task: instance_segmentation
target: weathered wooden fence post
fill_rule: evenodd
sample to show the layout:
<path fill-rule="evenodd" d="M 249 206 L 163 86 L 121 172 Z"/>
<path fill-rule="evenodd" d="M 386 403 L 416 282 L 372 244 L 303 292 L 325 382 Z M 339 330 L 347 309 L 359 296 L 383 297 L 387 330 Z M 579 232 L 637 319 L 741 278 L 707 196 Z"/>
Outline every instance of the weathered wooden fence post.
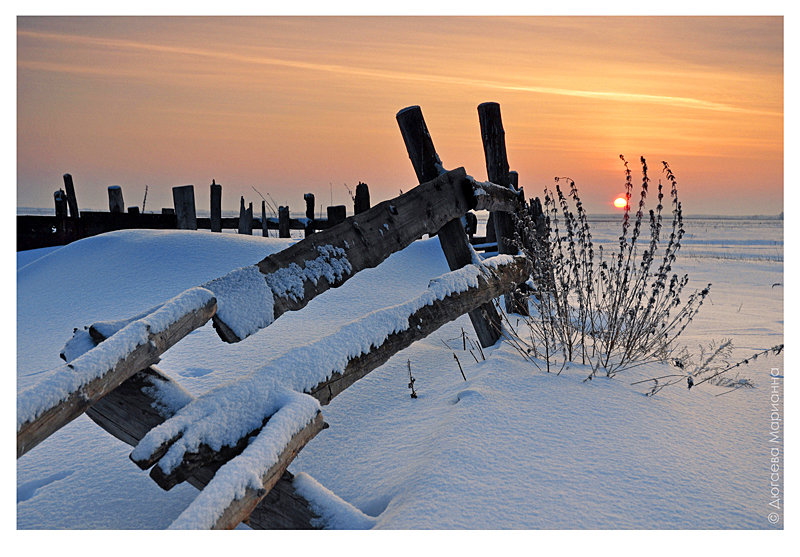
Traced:
<path fill-rule="evenodd" d="M 269 236 L 268 229 L 266 211 L 266 201 L 262 200 L 261 222 L 262 228 L 262 237 L 266 238 Z"/>
<path fill-rule="evenodd" d="M 68 173 L 63 175 L 63 179 L 65 184 L 66 195 L 69 211 L 69 216 L 73 218 L 79 218 L 79 212 L 72 176 Z"/>
<path fill-rule="evenodd" d="M 423 183 L 435 179 L 443 170 L 441 162 L 437 154 L 419 106 L 412 106 L 399 111 L 396 117 L 410 158 L 419 182 Z M 438 231 L 441 246 L 451 270 L 456 270 L 472 262 L 473 251 L 470 246 L 459 217 L 450 221 Z M 492 346 L 500 337 L 500 317 L 490 301 L 469 313 L 475 331 L 483 347 Z"/>
<path fill-rule="evenodd" d="M 62 189 L 57 190 L 59 191 L 54 192 L 55 210 L 56 217 L 60 219 L 65 219 L 67 216 L 67 197 L 65 191 Z"/>
<path fill-rule="evenodd" d="M 108 187 L 109 211 L 112 213 L 124 213 L 124 203 L 122 191 L 120 185 L 113 185 Z"/>
<path fill-rule="evenodd" d="M 216 184 L 212 178 L 212 183 L 210 187 L 210 230 L 213 232 L 222 232 L 221 220 L 222 214 L 221 209 L 222 187 L 220 184 Z"/>
<path fill-rule="evenodd" d="M 172 187 L 174 208 L 177 219 L 177 228 L 187 230 L 197 230 L 196 209 L 193 185 L 187 185 L 183 186 Z"/>
<path fill-rule="evenodd" d="M 310 235 L 314 233 L 313 222 L 315 217 L 314 213 L 315 205 L 315 197 L 313 193 L 305 193 L 304 196 L 304 200 L 306 204 L 306 210 L 305 214 L 306 216 L 307 222 L 304 229 L 304 237 L 308 237 Z"/>
<path fill-rule="evenodd" d="M 289 206 L 279 206 L 278 212 L 279 224 L 278 223 L 279 238 L 291 238 L 290 229 L 290 222 L 289 224 L 290 215 Z"/>
<path fill-rule="evenodd" d="M 252 235 L 253 223 L 253 206 L 251 202 L 246 209 L 244 197 L 240 197 L 240 210 L 238 228 L 238 233 L 243 234 Z"/>
<path fill-rule="evenodd" d="M 507 157 L 504 131 L 499 104 L 494 102 L 489 102 L 478 105 L 478 111 L 487 170 L 487 176 L 489 181 L 498 185 L 511 188 L 512 184 Z M 518 249 L 513 243 L 515 228 L 513 216 L 507 212 L 493 212 L 493 218 L 499 254 L 518 254 Z M 524 307 L 514 300 L 513 293 L 505 296 L 506 306 L 506 311 L 510 313 L 527 313 Z M 514 179 L 518 180 L 518 174 Z"/>
<path fill-rule="evenodd" d="M 354 214 L 358 214 L 370 209 L 370 198 L 368 185 L 364 183 L 359 182 L 356 188 L 354 203 Z"/>
<path fill-rule="evenodd" d="M 346 206 L 342 205 L 332 206 L 327 207 L 327 215 L 330 228 L 342 222 L 346 219 Z"/>
<path fill-rule="evenodd" d="M 128 214 L 137 215 L 141 214 L 140 213 L 140 210 L 138 206 L 130 206 L 128 209 Z"/>
<path fill-rule="evenodd" d="M 247 234 L 246 215 L 246 210 L 244 196 L 240 196 L 240 206 L 238 226 L 238 234 Z"/>

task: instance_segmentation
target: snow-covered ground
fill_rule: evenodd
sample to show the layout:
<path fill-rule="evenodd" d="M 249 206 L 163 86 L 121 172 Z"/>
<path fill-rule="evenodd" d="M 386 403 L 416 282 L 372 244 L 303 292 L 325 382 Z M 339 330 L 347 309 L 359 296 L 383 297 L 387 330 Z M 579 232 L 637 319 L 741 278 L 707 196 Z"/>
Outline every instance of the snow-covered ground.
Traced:
<path fill-rule="evenodd" d="M 783 357 L 760 359 L 739 372 L 756 386 L 716 397 L 725 390 L 706 384 L 689 391 L 681 383 L 648 398 L 636 380 L 665 374 L 665 369 L 654 364 L 584 384 L 587 370 L 575 365 L 556 376 L 525 362 L 510 345 L 501 343 L 484 351 L 486 360 L 461 348 L 462 329 L 475 338 L 466 315 L 400 353 L 321 409 L 329 426 L 307 445 L 289 469 L 298 475 L 297 486 L 326 510 L 329 527 L 392 529 L 770 529 L 783 527 L 783 499 L 777 525 L 770 524 L 770 371 L 776 367 L 783 381 Z M 76 327 L 131 317 L 186 290 L 253 263 L 295 241 L 189 231 L 122 231 L 83 240 L 67 246 L 17 254 L 17 393 L 37 383 L 63 363 L 57 355 Z M 198 491 L 185 483 L 164 492 L 128 458 L 132 449 L 81 416 L 17 461 L 17 529 L 164 529 L 196 498 Z M 432 279 L 448 271 L 437 239 L 418 241 L 377 268 L 361 272 L 342 287 L 324 293 L 299 312 L 288 312 L 267 328 L 236 344 L 222 343 L 209 323 L 167 351 L 158 367 L 195 395 L 253 372 L 289 350 L 318 340 L 361 316 L 418 297 Z M 783 342 L 783 238 L 781 221 L 689 221 L 680 267 L 691 277 L 690 290 L 713 282 L 712 295 L 683 339 L 691 349 L 712 339 L 732 338 L 741 357 Z M 614 241 L 616 226 L 599 222 L 594 236 Z M 410 398 L 408 362 L 419 398 Z M 454 353 L 467 377 L 463 380 Z"/>

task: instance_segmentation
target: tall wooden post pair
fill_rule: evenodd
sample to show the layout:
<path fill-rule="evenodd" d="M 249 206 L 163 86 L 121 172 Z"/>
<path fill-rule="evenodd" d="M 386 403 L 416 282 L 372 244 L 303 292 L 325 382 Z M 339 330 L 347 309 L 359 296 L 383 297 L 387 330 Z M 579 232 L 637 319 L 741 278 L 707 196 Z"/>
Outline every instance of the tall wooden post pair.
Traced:
<path fill-rule="evenodd" d="M 419 106 L 411 106 L 400 111 L 396 116 L 405 144 L 419 183 L 429 182 L 444 172 Z M 473 251 L 470 246 L 460 218 L 456 218 L 444 225 L 437 233 L 450 269 L 455 270 L 473 262 Z M 492 346 L 500 338 L 500 317 L 492 303 L 488 302 L 468 313 L 482 347 Z"/>

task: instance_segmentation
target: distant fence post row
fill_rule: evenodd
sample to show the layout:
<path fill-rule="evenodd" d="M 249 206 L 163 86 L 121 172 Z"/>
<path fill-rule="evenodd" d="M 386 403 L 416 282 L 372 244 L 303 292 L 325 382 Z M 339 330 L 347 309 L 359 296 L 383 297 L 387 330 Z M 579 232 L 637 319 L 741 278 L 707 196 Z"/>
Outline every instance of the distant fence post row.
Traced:
<path fill-rule="evenodd" d="M 252 235 L 254 229 L 261 229 L 263 236 L 268 236 L 270 230 L 276 230 L 279 238 L 290 238 L 292 230 L 302 230 L 305 237 L 343 222 L 347 215 L 346 205 L 337 205 L 328 207 L 325 215 L 317 218 L 315 214 L 315 196 L 311 193 L 304 194 L 305 216 L 301 218 L 291 218 L 289 206 L 274 206 L 265 200 L 261 201 L 261 216 L 254 216 L 252 203 L 246 203 L 244 197 L 240 197 L 240 208 L 239 217 L 222 217 L 222 185 L 212 180 L 210 187 L 210 218 L 197 217 L 194 185 L 172 187 L 173 207 L 161 209 L 160 213 L 144 213 L 136 206 L 129 206 L 126 213 L 122 188 L 118 185 L 108 186 L 109 212 L 85 211 L 79 213 L 73 180 L 71 174 L 64 174 L 65 188 L 54 192 L 55 216 L 17 215 L 17 250 L 21 251 L 66 244 L 84 238 L 112 231 L 126 229 L 184 229 L 189 230 L 206 229 L 216 233 L 226 229 L 236 230 L 241 234 Z M 367 184 L 359 182 L 353 201 L 354 214 L 360 214 L 370 208 L 370 196 Z M 268 210 L 274 215 L 268 217 Z"/>

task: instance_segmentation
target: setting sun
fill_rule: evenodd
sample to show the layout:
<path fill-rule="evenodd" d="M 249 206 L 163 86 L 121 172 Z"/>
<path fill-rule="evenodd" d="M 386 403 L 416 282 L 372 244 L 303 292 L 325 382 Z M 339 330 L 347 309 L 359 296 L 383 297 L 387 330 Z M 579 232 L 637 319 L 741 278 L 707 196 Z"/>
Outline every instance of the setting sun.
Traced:
<path fill-rule="evenodd" d="M 627 203 L 626 198 L 622 196 L 620 196 L 614 200 L 614 206 L 618 208 L 622 208 L 626 207 Z"/>

